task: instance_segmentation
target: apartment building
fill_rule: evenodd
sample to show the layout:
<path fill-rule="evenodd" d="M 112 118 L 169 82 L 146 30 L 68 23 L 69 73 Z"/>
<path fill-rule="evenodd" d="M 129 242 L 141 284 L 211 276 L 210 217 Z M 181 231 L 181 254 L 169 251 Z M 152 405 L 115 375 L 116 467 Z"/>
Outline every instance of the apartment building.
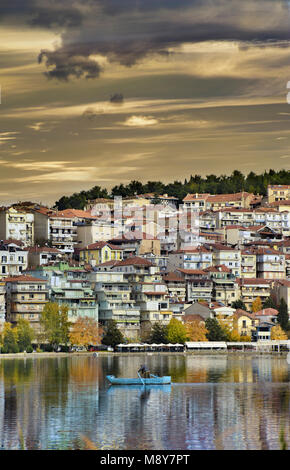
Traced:
<path fill-rule="evenodd" d="M 202 246 L 198 247 L 188 248 L 181 250 L 177 250 L 173 252 L 168 254 L 168 270 L 173 271 L 179 268 L 182 269 L 188 269 L 195 270 L 199 269 L 202 270 L 207 267 L 211 266 L 213 261 L 213 255 L 211 251 L 207 249 Z"/>
<path fill-rule="evenodd" d="M 0 245 L 0 276 L 3 278 L 10 276 L 16 276 L 20 274 L 27 269 L 28 263 L 28 252 L 24 249 L 18 244 L 12 241 L 3 241 Z"/>
<path fill-rule="evenodd" d="M 257 276 L 256 263 L 256 254 L 253 250 L 249 249 L 243 249 L 245 250 L 241 250 L 241 278 L 256 278 Z"/>
<path fill-rule="evenodd" d="M 173 272 L 168 272 L 162 276 L 162 281 L 166 284 L 170 301 L 185 301 L 186 299 L 186 282 L 184 278 L 178 275 Z"/>
<path fill-rule="evenodd" d="M 251 311 L 253 302 L 258 298 L 260 298 L 263 304 L 267 299 L 270 295 L 271 291 L 271 281 L 267 279 L 259 278 L 254 279 L 254 278 L 247 279 L 243 278 L 239 278 L 241 279 L 237 279 L 238 284 L 240 293 L 240 298 L 244 303 L 248 311 Z"/>
<path fill-rule="evenodd" d="M 99 320 L 105 327 L 109 320 L 114 320 L 125 337 L 135 340 L 137 340 L 140 334 L 140 309 L 136 302 L 132 297 L 131 293 L 132 289 L 130 284 L 124 275 L 124 273 L 109 271 L 98 270 L 89 274 L 89 278 L 94 286 L 98 301 L 99 313 Z"/>
<path fill-rule="evenodd" d="M 34 246 L 34 215 L 23 210 L 21 211 L 17 210 L 13 207 L 8 208 L 0 208 L 0 239 L 3 240 L 12 239 L 17 240 L 21 242 L 26 246 Z"/>
<path fill-rule="evenodd" d="M 290 198 L 290 185 L 268 185 L 267 190 L 267 195 L 268 203 L 271 203 L 277 201 L 282 201 L 289 200 Z"/>
<path fill-rule="evenodd" d="M 6 284 L 4 280 L 0 280 L 0 334 L 3 330 L 3 329 L 6 317 Z"/>
<path fill-rule="evenodd" d="M 28 267 L 30 268 L 49 264 L 53 264 L 57 263 L 63 259 L 63 253 L 58 249 L 46 246 L 42 247 L 36 246 L 28 249 Z"/>
<path fill-rule="evenodd" d="M 59 286 L 57 287 L 52 286 L 50 292 L 50 297 L 52 302 L 56 302 L 60 307 L 65 306 L 68 308 L 68 321 L 71 323 L 75 323 L 79 318 L 88 317 L 98 322 L 98 305 L 95 293 L 88 281 L 80 279 L 76 280 L 69 279 L 66 275 L 66 278 L 62 279 Z"/>
<path fill-rule="evenodd" d="M 132 284 L 132 295 L 140 309 L 140 320 L 142 333 L 146 330 L 146 326 L 150 323 L 160 322 L 164 324 L 168 324 L 172 317 L 172 310 L 170 310 L 169 295 L 167 285 L 163 282 L 139 282 Z"/>
<path fill-rule="evenodd" d="M 44 207 L 40 207 L 34 210 L 35 234 L 35 241 L 40 245 L 47 243 L 52 247 L 57 249 L 68 257 L 72 257 L 77 240 L 77 230 L 72 217 L 67 215 L 63 215 L 59 212 Z"/>
<path fill-rule="evenodd" d="M 48 288 L 45 280 L 28 275 L 20 275 L 22 276 L 9 277 L 5 279 L 6 287 L 7 312 L 6 317 L 7 321 L 15 325 L 20 318 L 28 320 L 36 333 L 40 333 L 40 316 L 42 311 L 48 300 Z"/>
<path fill-rule="evenodd" d="M 122 272 L 124 273 L 124 277 L 130 282 L 138 283 L 139 282 L 158 282 L 162 280 L 160 272 L 159 267 L 155 265 L 150 261 L 144 258 L 140 257 L 134 257 L 134 256 L 126 259 L 117 263 L 111 268 L 113 271 Z"/>
<path fill-rule="evenodd" d="M 282 279 L 275 282 L 273 289 L 275 293 L 277 300 L 278 304 L 280 304 L 282 298 L 286 302 L 288 310 L 288 314 L 290 315 L 290 280 L 288 279 Z"/>
<path fill-rule="evenodd" d="M 272 249 L 266 248 L 260 248 L 255 250 L 256 256 L 256 270 L 258 278 L 269 279 L 280 279 L 285 278 L 286 271 L 285 264 L 285 254 Z"/>
<path fill-rule="evenodd" d="M 245 192 L 239 192 L 237 193 L 229 194 L 209 195 L 206 201 L 206 208 L 214 211 L 219 210 L 226 207 L 245 208 L 250 208 L 251 203 L 254 197 L 254 194 Z"/>
<path fill-rule="evenodd" d="M 68 263 L 60 262 L 54 265 L 42 265 L 26 272 L 30 274 L 46 281 L 50 300 L 57 303 L 61 306 L 68 306 L 68 318 L 69 322 L 74 323 L 80 317 L 86 316 L 98 321 L 98 307 L 95 293 L 91 285 L 91 282 L 88 277 L 90 272 L 82 267 L 78 267 L 70 266 Z"/>
<path fill-rule="evenodd" d="M 223 265 L 230 269 L 233 275 L 240 278 L 241 272 L 241 251 L 225 245 L 221 244 L 214 244 L 211 246 L 212 252 L 212 262 L 213 266 L 218 266 Z"/>
<path fill-rule="evenodd" d="M 234 301 L 238 300 L 240 294 L 239 290 L 239 286 L 235 275 L 233 275 L 231 269 L 224 265 L 218 265 L 205 269 L 206 272 L 209 273 L 212 281 L 212 300 L 218 302 L 222 302 L 226 306 L 230 306 Z"/>

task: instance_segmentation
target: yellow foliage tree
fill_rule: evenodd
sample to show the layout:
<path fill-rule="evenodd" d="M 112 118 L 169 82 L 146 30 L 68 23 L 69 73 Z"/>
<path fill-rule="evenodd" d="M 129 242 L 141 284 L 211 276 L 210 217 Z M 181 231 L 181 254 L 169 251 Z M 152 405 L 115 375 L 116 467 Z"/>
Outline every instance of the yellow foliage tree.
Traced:
<path fill-rule="evenodd" d="M 187 336 L 189 341 L 208 341 L 206 335 L 208 331 L 205 326 L 204 323 L 197 320 L 192 320 L 194 321 L 188 322 L 185 324 Z"/>
<path fill-rule="evenodd" d="M 72 345 L 88 347 L 89 345 L 93 345 L 100 344 L 102 339 L 103 331 L 102 327 L 94 319 L 87 317 L 79 317 L 72 327 L 72 328 L 69 334 L 69 338 Z"/>
<path fill-rule="evenodd" d="M 253 301 L 252 306 L 252 312 L 257 312 L 261 310 L 262 310 L 263 306 L 262 307 L 262 302 L 260 297 L 258 297 Z"/>
<path fill-rule="evenodd" d="M 287 340 L 288 338 L 287 334 L 283 331 L 280 325 L 275 325 L 277 326 L 272 327 L 271 332 L 271 340 Z"/>

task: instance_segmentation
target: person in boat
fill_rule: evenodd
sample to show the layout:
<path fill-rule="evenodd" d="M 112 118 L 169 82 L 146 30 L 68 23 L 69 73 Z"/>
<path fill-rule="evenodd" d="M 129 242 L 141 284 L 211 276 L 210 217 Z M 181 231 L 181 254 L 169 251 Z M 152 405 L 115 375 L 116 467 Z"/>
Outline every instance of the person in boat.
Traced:
<path fill-rule="evenodd" d="M 140 377 L 146 378 L 150 378 L 150 371 L 147 367 L 147 366 L 143 364 L 144 365 L 140 365 L 140 367 L 138 371 L 138 373 L 142 376 Z"/>

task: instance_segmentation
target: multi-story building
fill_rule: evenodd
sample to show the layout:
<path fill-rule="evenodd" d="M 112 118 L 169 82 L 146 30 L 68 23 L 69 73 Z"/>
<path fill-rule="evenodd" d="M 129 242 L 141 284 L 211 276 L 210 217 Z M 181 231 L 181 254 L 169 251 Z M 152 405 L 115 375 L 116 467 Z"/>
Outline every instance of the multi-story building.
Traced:
<path fill-rule="evenodd" d="M 255 278 L 257 277 L 256 266 L 256 254 L 253 250 L 249 249 L 245 249 L 241 251 L 241 278 Z"/>
<path fill-rule="evenodd" d="M 213 285 L 212 290 L 212 300 L 219 302 L 221 302 L 226 306 L 230 306 L 234 301 L 238 300 L 239 296 L 239 286 L 235 276 L 227 266 L 223 265 L 219 265 L 211 267 L 204 270 L 209 273 L 211 277 Z"/>
<path fill-rule="evenodd" d="M 3 240 L 12 239 L 20 241 L 26 246 L 33 246 L 34 242 L 34 215 L 25 211 L 18 211 L 13 207 L 8 208 L 0 208 L 0 239 Z"/>
<path fill-rule="evenodd" d="M 157 322 L 160 322 L 164 324 L 168 324 L 172 317 L 172 311 L 170 307 L 168 289 L 165 283 L 161 282 L 138 282 L 133 284 L 132 285 L 132 295 L 140 309 L 141 336 L 146 330 L 147 325 Z"/>
<path fill-rule="evenodd" d="M 6 314 L 6 289 L 5 287 L 6 285 L 4 280 L 0 280 L 0 334 L 2 331 L 4 326 Z"/>
<path fill-rule="evenodd" d="M 75 267 L 71 266 L 66 263 L 61 262 L 55 265 L 43 265 L 26 272 L 31 275 L 36 276 L 41 279 L 46 280 L 49 294 L 50 301 L 58 303 L 61 306 L 68 306 L 68 318 L 69 322 L 74 323 L 79 317 L 90 317 L 98 322 L 98 306 L 96 296 L 89 277 L 90 272 L 82 267 Z"/>
<path fill-rule="evenodd" d="M 140 309 L 131 295 L 131 286 L 127 279 L 126 280 L 123 273 L 110 271 L 96 271 L 90 273 L 89 277 L 94 286 L 98 301 L 99 313 L 99 320 L 105 327 L 109 320 L 114 320 L 125 337 L 136 340 L 140 337 Z"/>
<path fill-rule="evenodd" d="M 290 316 L 290 280 L 288 279 L 283 279 L 275 281 L 273 289 L 276 295 L 277 301 L 279 305 L 280 303 L 282 298 L 285 301 L 288 309 L 288 313 Z"/>
<path fill-rule="evenodd" d="M 269 279 L 280 279 L 285 278 L 285 255 L 277 250 L 272 250 L 268 248 L 262 248 L 255 250 L 256 256 L 256 269 L 258 278 Z"/>
<path fill-rule="evenodd" d="M 40 207 L 34 210 L 35 232 L 35 242 L 43 246 L 46 242 L 52 247 L 56 248 L 68 257 L 72 257 L 77 240 L 77 229 L 72 216 L 64 215 L 60 212 L 43 207 Z"/>
<path fill-rule="evenodd" d="M 51 287 L 51 301 L 57 303 L 60 307 L 65 306 L 68 308 L 68 321 L 71 323 L 75 323 L 79 318 L 88 317 L 98 322 L 98 305 L 95 292 L 91 287 L 89 281 L 79 279 L 77 280 L 71 280 L 67 278 L 61 282 L 59 287 Z"/>
<path fill-rule="evenodd" d="M 138 283 L 139 282 L 160 282 L 162 279 L 160 272 L 159 267 L 155 265 L 150 261 L 144 258 L 140 257 L 130 257 L 126 259 L 117 263 L 111 268 L 113 271 L 122 272 L 124 273 L 124 277 L 130 282 Z"/>
<path fill-rule="evenodd" d="M 58 249 L 46 246 L 42 247 L 36 246 L 28 249 L 28 268 L 44 265 L 57 263 L 63 259 L 63 253 Z"/>
<path fill-rule="evenodd" d="M 0 244 L 0 276 L 3 277 L 20 275 L 24 271 L 25 271 L 28 265 L 28 252 L 16 243 L 7 241 Z"/>
<path fill-rule="evenodd" d="M 179 276 L 172 272 L 170 272 L 163 275 L 163 282 L 167 285 L 168 293 L 171 302 L 176 301 L 185 301 L 186 299 L 186 282 L 183 277 Z"/>
<path fill-rule="evenodd" d="M 271 203 L 277 201 L 282 201 L 289 200 L 290 198 L 290 185 L 268 185 L 267 189 L 267 193 L 268 203 Z"/>
<path fill-rule="evenodd" d="M 233 274 L 237 277 L 240 277 L 241 271 L 241 251 L 225 245 L 219 244 L 213 244 L 211 248 L 213 256 L 212 259 L 212 265 L 217 266 L 223 265 L 230 269 Z"/>
<path fill-rule="evenodd" d="M 212 265 L 213 255 L 211 251 L 201 246 L 196 248 L 188 248 L 181 250 L 177 250 L 173 252 L 168 254 L 168 268 L 170 271 L 174 271 L 179 268 L 184 269 L 189 269 L 193 270 L 200 269 L 202 270 Z"/>
<path fill-rule="evenodd" d="M 258 298 L 262 299 L 261 300 L 262 304 L 269 298 L 271 291 L 271 281 L 267 279 L 258 278 L 254 279 L 254 278 L 249 279 L 241 278 L 237 280 L 239 286 L 240 294 L 240 298 L 244 303 L 248 311 L 251 311 L 253 302 Z"/>
<path fill-rule="evenodd" d="M 35 331 L 36 332 L 40 332 L 40 316 L 46 303 L 48 302 L 48 290 L 46 280 L 27 275 L 23 275 L 21 276 L 9 277 L 5 279 L 6 287 L 7 314 L 6 317 L 7 321 L 15 325 L 20 318 L 27 319 Z"/>

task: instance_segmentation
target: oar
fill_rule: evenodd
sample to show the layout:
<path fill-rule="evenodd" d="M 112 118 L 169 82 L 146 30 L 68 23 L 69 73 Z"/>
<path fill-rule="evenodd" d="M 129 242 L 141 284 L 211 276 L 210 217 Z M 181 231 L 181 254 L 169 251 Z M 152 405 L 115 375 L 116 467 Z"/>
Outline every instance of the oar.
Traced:
<path fill-rule="evenodd" d="M 137 373 L 143 385 L 145 385 L 145 384 L 142 378 L 139 373 L 138 371 Z"/>

